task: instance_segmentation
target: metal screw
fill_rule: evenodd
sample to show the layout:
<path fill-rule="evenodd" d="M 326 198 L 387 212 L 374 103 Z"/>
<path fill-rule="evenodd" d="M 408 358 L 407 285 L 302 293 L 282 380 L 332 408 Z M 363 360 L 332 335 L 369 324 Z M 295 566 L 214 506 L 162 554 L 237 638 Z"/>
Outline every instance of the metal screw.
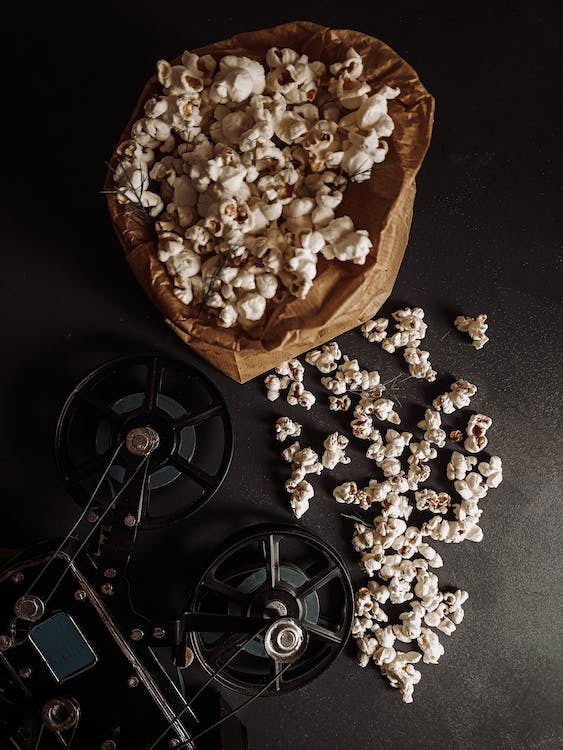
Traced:
<path fill-rule="evenodd" d="M 85 591 L 81 589 L 80 589 L 76 591 L 74 595 L 74 599 L 77 601 L 83 601 L 85 600 L 87 595 Z"/>
<path fill-rule="evenodd" d="M 176 748 L 180 745 L 180 741 L 177 739 L 171 739 L 169 743 L 169 748 L 174 749 L 172 748 Z"/>
<path fill-rule="evenodd" d="M 95 523 L 98 521 L 99 517 L 96 511 L 90 510 L 87 515 L 87 521 L 90 523 Z"/>
<path fill-rule="evenodd" d="M 32 671 L 30 667 L 24 667 L 20 669 L 18 673 L 21 678 L 24 679 L 28 679 L 31 675 Z"/>
<path fill-rule="evenodd" d="M 116 577 L 117 573 L 116 569 L 114 568 L 109 568 L 104 571 L 104 576 L 107 578 L 112 579 Z"/>
<path fill-rule="evenodd" d="M 105 583 L 101 585 L 100 589 L 102 593 L 109 596 L 113 595 L 114 591 L 113 585 L 109 583 Z"/>
<path fill-rule="evenodd" d="M 13 645 L 13 639 L 10 637 L 5 635 L 1 635 L 3 636 L 0 636 L 0 651 L 6 651 L 12 647 Z"/>
<path fill-rule="evenodd" d="M 163 628 L 159 627 L 155 627 L 153 631 L 153 637 L 159 639 L 163 638 L 165 634 L 165 630 Z"/>
<path fill-rule="evenodd" d="M 17 584 L 21 584 L 24 580 L 24 574 L 21 572 L 16 572 L 12 577 L 12 579 L 13 583 Z"/>
<path fill-rule="evenodd" d="M 26 594 L 17 600 L 14 606 L 14 612 L 17 618 L 29 622 L 36 622 L 41 619 L 45 611 L 45 606 L 42 600 L 37 596 Z"/>
<path fill-rule="evenodd" d="M 139 641 L 144 637 L 144 633 L 141 629 L 137 628 L 134 628 L 131 632 L 131 639 L 135 641 Z"/>
<path fill-rule="evenodd" d="M 138 686 L 139 682 L 138 678 L 136 676 L 132 676 L 128 678 L 128 683 L 127 683 L 130 688 L 134 688 Z"/>
<path fill-rule="evenodd" d="M 130 514 L 129 514 L 125 516 L 124 521 L 125 526 L 126 526 L 130 528 L 134 527 L 136 524 L 136 520 L 134 516 Z"/>

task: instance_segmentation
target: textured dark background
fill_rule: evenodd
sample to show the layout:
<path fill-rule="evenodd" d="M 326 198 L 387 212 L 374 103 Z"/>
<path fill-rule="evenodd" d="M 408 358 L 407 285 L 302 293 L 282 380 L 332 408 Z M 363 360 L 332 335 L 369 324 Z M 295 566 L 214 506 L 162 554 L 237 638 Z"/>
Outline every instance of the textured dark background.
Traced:
<path fill-rule="evenodd" d="M 438 101 L 433 143 L 420 175 L 410 245 L 386 314 L 404 304 L 424 306 L 431 329 L 425 342 L 440 373 L 466 377 L 480 386 L 475 407 L 492 416 L 491 449 L 503 457 L 506 481 L 483 502 L 484 543 L 446 547 L 440 582 L 469 590 L 465 621 L 450 638 L 443 637 L 446 652 L 439 666 L 423 666 L 413 705 L 406 707 L 374 669 L 358 670 L 350 650 L 322 677 L 299 693 L 264 701 L 242 715 L 249 731 L 251 750 L 406 748 L 556 748 L 563 742 L 558 714 L 561 699 L 560 578 L 560 322 L 558 256 L 561 233 L 556 157 L 561 153 L 558 103 L 556 2 L 451 3 L 422 0 L 372 3 L 346 1 L 337 10 L 294 2 L 259 5 L 173 2 L 108 2 L 26 6 L 10 31 L 15 48 L 4 68 L 3 175 L 10 189 L 3 202 L 1 419 L 2 503 L 0 546 L 21 546 L 66 528 L 77 511 L 57 478 L 52 449 L 55 420 L 66 391 L 92 367 L 115 355 L 156 349 L 189 360 L 190 353 L 169 330 L 136 285 L 110 227 L 100 190 L 107 158 L 156 59 L 237 33 L 300 18 L 377 35 L 408 60 Z M 290 520 L 282 487 L 285 472 L 271 436 L 274 417 L 293 412 L 280 400 L 273 407 L 263 398 L 260 380 L 239 386 L 203 364 L 227 397 L 236 429 L 235 458 L 228 478 L 213 503 L 183 527 L 142 539 L 139 567 L 147 584 L 138 594 L 147 607 L 177 609 L 206 556 L 231 532 L 255 520 Z M 344 553 L 357 580 L 361 579 L 349 547 L 350 528 L 326 490 L 339 478 L 368 478 L 358 452 L 355 467 L 321 478 L 313 505 L 304 522 Z M 339 339 L 343 350 L 392 377 L 402 363 L 352 332 Z M 480 353 L 450 328 L 456 313 L 489 314 L 491 341 Z M 324 408 L 303 416 L 312 445 L 337 422 Z M 408 384 L 403 393 L 405 405 L 439 392 L 441 383 L 432 387 Z"/>

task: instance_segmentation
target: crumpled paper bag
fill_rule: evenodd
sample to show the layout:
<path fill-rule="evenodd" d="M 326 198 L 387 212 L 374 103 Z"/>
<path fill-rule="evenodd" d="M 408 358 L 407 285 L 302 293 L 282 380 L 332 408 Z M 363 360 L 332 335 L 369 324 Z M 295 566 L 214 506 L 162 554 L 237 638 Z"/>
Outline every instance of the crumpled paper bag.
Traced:
<path fill-rule="evenodd" d="M 328 65 L 344 58 L 345 52 L 351 45 L 363 57 L 365 77 L 375 91 L 386 84 L 401 89 L 400 96 L 389 103 L 389 111 L 395 123 L 394 133 L 388 139 L 389 151 L 384 163 L 375 165 L 369 181 L 349 184 L 336 215 L 350 215 L 357 229 L 367 229 L 374 244 L 364 266 L 319 258 L 318 275 L 306 299 L 297 299 L 282 289 L 268 305 L 265 316 L 256 328 L 246 332 L 239 328 L 223 329 L 198 316 L 198 305 L 186 306 L 175 297 L 165 265 L 158 260 L 156 235 L 152 226 L 143 222 L 132 207 L 118 203 L 114 194 L 108 194 L 107 201 L 112 222 L 136 278 L 172 328 L 189 346 L 224 373 L 242 383 L 359 325 L 375 315 L 391 291 L 400 266 L 408 239 L 415 193 L 415 176 L 421 165 L 430 141 L 433 120 L 434 102 L 411 67 L 389 47 L 376 38 L 351 30 L 335 30 L 309 22 L 293 22 L 269 29 L 241 34 L 193 51 L 200 55 L 211 54 L 217 61 L 226 54 L 242 55 L 263 61 L 270 46 L 290 47 Z M 120 141 L 127 139 L 133 122 L 143 115 L 143 105 L 159 88 L 154 75 L 146 85 Z M 112 188 L 112 173 L 118 157 L 114 151 L 106 179 L 106 189 Z"/>

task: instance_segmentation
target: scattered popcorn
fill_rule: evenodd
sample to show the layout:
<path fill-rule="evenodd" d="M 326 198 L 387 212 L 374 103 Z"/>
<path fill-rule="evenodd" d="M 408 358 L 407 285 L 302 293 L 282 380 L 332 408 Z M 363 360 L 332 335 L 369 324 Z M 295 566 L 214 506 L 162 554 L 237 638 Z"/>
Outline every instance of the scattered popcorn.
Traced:
<path fill-rule="evenodd" d="M 446 435 L 445 431 L 441 429 L 441 417 L 439 412 L 430 409 L 426 409 L 425 414 L 425 419 L 419 422 L 417 426 L 424 431 L 424 438 L 427 442 L 436 444 L 439 447 L 444 447 L 446 440 Z"/>
<path fill-rule="evenodd" d="M 289 389 L 287 397 L 287 403 L 293 406 L 298 405 L 309 411 L 317 399 L 315 397 L 310 391 L 306 390 L 301 382 L 293 381 Z"/>
<path fill-rule="evenodd" d="M 377 318 L 379 319 L 369 320 L 361 326 L 361 331 L 364 336 L 369 342 L 374 343 L 376 342 L 381 343 L 386 336 L 387 328 L 389 321 L 385 318 Z"/>
<path fill-rule="evenodd" d="M 488 327 L 486 323 L 487 315 L 483 314 L 479 314 L 476 318 L 461 316 L 457 316 L 454 321 L 454 326 L 461 332 L 469 334 L 473 341 L 473 346 L 479 350 L 490 340 L 486 335 Z"/>
<path fill-rule="evenodd" d="M 443 560 L 433 543 L 457 544 L 463 541 L 482 542 L 480 499 L 502 482 L 502 461 L 497 455 L 479 463 L 477 457 L 452 450 L 446 472 L 460 500 L 454 503 L 449 493 L 420 486 L 431 477 L 430 462 L 437 457 L 438 449 L 445 447 L 447 435 L 442 426 L 442 413 L 451 413 L 468 405 L 478 389 L 464 379 L 453 381 L 449 391 L 437 397 L 417 426 L 424 432 L 422 440 L 413 442 L 413 434 L 390 428 L 383 432 L 375 426 L 376 420 L 401 423 L 392 400 L 383 397 L 385 388 L 377 371 L 361 370 L 358 360 L 345 356 L 336 363 L 342 353 L 330 344 L 308 353 L 306 360 L 328 376 L 320 379 L 328 390 L 331 412 L 352 408 L 348 392 L 359 395 L 350 425 L 353 436 L 369 442 L 365 455 L 376 463 L 384 478 L 371 478 L 366 487 L 349 480 L 333 488 L 335 502 L 357 506 L 365 511 L 378 507 L 372 522 L 355 522 L 352 542 L 368 584 L 357 591 L 352 630 L 358 649 L 358 663 L 364 668 L 372 661 L 401 693 L 406 703 L 412 701 L 414 686 L 420 679 L 420 673 L 412 666 L 420 660 L 427 664 L 437 664 L 445 651 L 438 634 L 451 635 L 464 618 L 463 604 L 469 596 L 466 591 L 442 592 L 435 570 L 443 567 Z M 292 475 L 285 485 L 292 496 L 291 506 L 298 517 L 306 511 L 314 491 L 304 477 L 351 461 L 345 454 L 349 439 L 335 431 L 325 439 L 322 463 L 315 452 L 295 443 L 284 451 L 285 458 L 292 463 Z M 388 320 L 381 318 L 364 324 L 361 331 L 369 340 L 380 341 L 388 348 L 404 347 L 405 359 L 417 369 L 418 377 L 435 378 L 426 353 L 417 349 L 427 330 L 421 308 L 406 308 L 393 314 L 396 332 L 387 336 Z M 492 419 L 477 413 L 469 418 L 464 446 L 470 455 L 484 449 Z M 280 419 L 275 428 L 284 438 L 299 435 L 297 423 Z M 450 430 L 449 437 L 456 443 L 464 440 L 461 430 Z M 414 510 L 431 514 L 427 521 L 412 520 Z M 406 653 L 397 649 L 400 644 L 415 644 L 418 650 Z M 400 459 L 408 445 L 408 469 L 402 470 Z M 299 395 L 302 382 L 285 384 Z M 288 371 L 282 370 L 276 377 L 292 377 Z"/>
<path fill-rule="evenodd" d="M 322 463 L 324 467 L 330 470 L 334 469 L 338 463 L 349 464 L 352 459 L 345 455 L 345 450 L 348 445 L 349 441 L 345 436 L 341 435 L 336 431 L 327 437 L 323 444 L 325 450 L 322 457 Z"/>
<path fill-rule="evenodd" d="M 299 437 L 303 426 L 287 417 L 280 417 L 275 424 L 276 439 L 281 442 L 285 441 L 289 437 Z"/>
<path fill-rule="evenodd" d="M 488 462 L 480 462 L 478 465 L 478 470 L 486 479 L 486 485 L 490 488 L 495 488 L 499 486 L 503 479 L 502 468 L 502 461 L 500 457 L 496 456 L 492 456 Z"/>
<path fill-rule="evenodd" d="M 412 376 L 419 379 L 424 379 L 432 383 L 436 378 L 437 372 L 433 370 L 429 361 L 429 352 L 415 348 L 409 347 L 404 350 L 403 356 L 409 367 L 409 371 Z"/>
<path fill-rule="evenodd" d="M 470 453 L 477 453 L 483 450 L 487 446 L 488 442 L 486 435 L 487 430 L 492 426 L 492 419 L 486 415 L 476 414 L 470 417 L 466 430 L 467 437 L 464 443 L 465 449 Z"/>
<path fill-rule="evenodd" d="M 450 480 L 464 480 L 468 472 L 472 471 L 473 467 L 477 464 L 477 459 L 473 456 L 466 456 L 456 451 L 451 453 L 451 457 L 446 469 L 447 477 Z"/>
<path fill-rule="evenodd" d="M 471 398 L 477 393 L 477 387 L 465 380 L 461 379 L 452 383 L 449 392 L 440 395 L 434 399 L 433 404 L 434 408 L 439 411 L 441 410 L 447 414 L 452 413 L 457 409 L 469 406 Z"/>
<path fill-rule="evenodd" d="M 344 395 L 345 396 L 329 396 L 329 409 L 332 411 L 346 411 L 350 409 L 351 405 L 351 400 L 348 396 Z"/>
<path fill-rule="evenodd" d="M 323 346 L 322 349 L 312 350 L 306 354 L 305 359 L 308 364 L 316 366 L 319 371 L 326 374 L 336 370 L 338 366 L 337 361 L 341 359 L 342 355 L 337 343 L 333 342 Z"/>
<path fill-rule="evenodd" d="M 290 381 L 288 377 L 278 377 L 275 375 L 267 375 L 264 381 L 266 388 L 266 393 L 268 400 L 273 401 L 277 400 L 280 395 L 280 392 L 288 387 Z"/>

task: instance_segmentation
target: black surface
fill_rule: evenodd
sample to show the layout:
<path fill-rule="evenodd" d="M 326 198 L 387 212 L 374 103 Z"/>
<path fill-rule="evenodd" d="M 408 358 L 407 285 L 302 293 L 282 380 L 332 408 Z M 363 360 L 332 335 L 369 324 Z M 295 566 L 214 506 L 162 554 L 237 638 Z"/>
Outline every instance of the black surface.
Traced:
<path fill-rule="evenodd" d="M 400 0 L 394 3 L 343 2 L 337 10 L 310 14 L 302 3 L 221 8 L 217 4 L 125 2 L 51 5 L 27 4 L 9 32 L 16 49 L 4 66 L 3 185 L 11 190 L 3 199 L 1 416 L 2 510 L 0 546 L 20 546 L 68 528 L 78 510 L 58 478 L 52 453 L 56 416 L 69 389 L 88 371 L 112 356 L 154 350 L 193 361 L 135 284 L 110 227 L 100 190 L 107 158 L 156 59 L 239 32 L 305 17 L 331 26 L 356 28 L 380 37 L 411 63 L 438 102 L 434 139 L 420 176 L 410 245 L 386 313 L 404 304 L 424 306 L 431 329 L 426 340 L 438 371 L 466 377 L 480 386 L 475 406 L 494 418 L 490 447 L 503 457 L 506 480 L 483 503 L 484 542 L 446 547 L 439 581 L 469 590 L 465 621 L 450 638 L 443 637 L 446 653 L 438 667 L 425 665 L 413 706 L 405 706 L 374 669 L 359 671 L 351 655 L 342 655 L 334 667 L 306 689 L 246 710 L 250 750 L 447 747 L 492 748 L 554 748 L 562 745 L 559 719 L 561 658 L 559 631 L 560 550 L 559 319 L 560 176 L 554 166 L 561 151 L 559 81 L 554 72 L 557 50 L 556 2 L 457 3 Z M 286 472 L 271 435 L 274 417 L 295 412 L 279 400 L 273 407 L 264 400 L 259 379 L 241 387 L 202 364 L 223 391 L 231 409 L 236 434 L 235 457 L 228 478 L 211 504 L 184 525 L 143 537 L 140 561 L 148 585 L 139 600 L 154 608 L 164 599 L 173 613 L 214 547 L 230 533 L 254 521 L 289 520 L 282 484 Z M 349 545 L 350 529 L 323 487 L 362 471 L 362 462 L 317 482 L 318 493 L 304 522 L 354 562 Z M 457 312 L 489 314 L 491 342 L 479 353 L 450 328 Z M 339 339 L 344 351 L 392 376 L 401 363 L 353 332 Z M 321 408 L 304 417 L 313 446 L 336 422 Z M 406 401 L 438 390 L 409 384 Z"/>

